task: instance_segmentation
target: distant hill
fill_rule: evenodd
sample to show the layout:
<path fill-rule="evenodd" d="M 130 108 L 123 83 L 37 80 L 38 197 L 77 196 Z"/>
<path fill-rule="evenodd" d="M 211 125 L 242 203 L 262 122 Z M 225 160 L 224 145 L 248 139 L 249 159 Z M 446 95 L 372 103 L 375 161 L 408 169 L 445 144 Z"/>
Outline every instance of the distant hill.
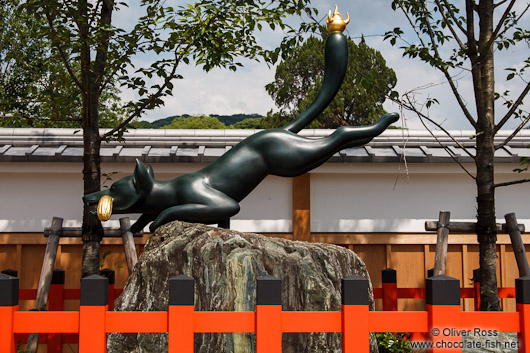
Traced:
<path fill-rule="evenodd" d="M 251 118 L 260 118 L 263 116 L 259 114 L 240 114 L 226 115 L 210 114 L 209 116 L 216 118 L 227 126 L 233 125 L 243 120 Z M 135 128 L 146 128 L 157 129 L 170 124 L 176 117 L 189 117 L 192 115 L 186 114 L 176 116 L 172 116 L 165 118 L 156 120 L 152 122 L 144 121 L 140 121 L 135 124 Z"/>

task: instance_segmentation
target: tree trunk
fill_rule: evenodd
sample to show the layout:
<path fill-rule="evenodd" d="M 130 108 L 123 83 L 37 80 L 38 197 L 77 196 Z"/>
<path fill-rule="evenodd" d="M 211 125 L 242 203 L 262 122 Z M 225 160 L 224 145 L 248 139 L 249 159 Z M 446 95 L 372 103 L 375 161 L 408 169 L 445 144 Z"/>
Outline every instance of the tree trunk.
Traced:
<path fill-rule="evenodd" d="M 82 120 L 84 151 L 83 164 L 83 172 L 84 194 L 95 192 L 100 190 L 100 179 L 101 175 L 100 164 L 100 150 L 101 138 L 99 134 L 99 118 L 98 114 L 99 98 L 99 88 L 96 82 L 96 77 L 92 71 L 91 62 L 91 51 L 88 39 L 90 30 L 88 21 L 80 21 L 81 73 L 81 82 L 83 87 L 82 98 Z M 89 212 L 95 208 L 84 205 L 83 212 L 82 237 L 83 243 L 82 272 L 82 277 L 94 274 L 99 274 L 100 260 L 100 242 L 103 236 L 103 229 L 101 223 L 98 218 Z M 88 4 L 86 0 L 79 0 L 79 8 L 80 16 L 83 20 L 88 18 L 87 12 Z"/>
<path fill-rule="evenodd" d="M 477 189 L 477 236 L 479 244 L 480 262 L 481 310 L 495 311 L 500 310 L 497 286 L 496 224 L 495 209 L 494 164 L 494 94 L 495 90 L 493 46 L 489 42 L 493 34 L 493 17 L 494 5 L 492 0 L 481 0 L 477 9 L 480 20 L 479 27 L 480 31 L 478 43 L 478 55 L 474 61 L 472 70 L 477 110 L 477 143 L 476 163 L 477 173 L 476 181 Z"/>

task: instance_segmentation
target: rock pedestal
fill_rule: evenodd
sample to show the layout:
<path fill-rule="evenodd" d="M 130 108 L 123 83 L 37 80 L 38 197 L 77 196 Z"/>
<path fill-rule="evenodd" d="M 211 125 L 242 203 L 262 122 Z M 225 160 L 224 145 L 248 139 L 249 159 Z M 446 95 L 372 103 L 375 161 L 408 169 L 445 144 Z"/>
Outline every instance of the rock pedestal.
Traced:
<path fill-rule="evenodd" d="M 166 311 L 168 307 L 168 279 L 182 273 L 195 279 L 195 311 L 255 311 L 256 279 L 264 275 L 272 275 L 282 280 L 282 305 L 284 311 L 339 311 L 341 307 L 341 278 L 356 275 L 369 278 L 365 265 L 355 253 L 343 247 L 327 244 L 294 241 L 209 227 L 204 225 L 174 222 L 158 228 L 149 240 L 121 295 L 115 303 L 115 311 Z M 222 352 L 245 353 L 255 352 L 255 334 L 247 333 L 224 334 L 220 333 L 195 334 L 195 353 L 218 353 Z M 341 352 L 341 333 L 283 333 L 283 353 Z M 140 333 L 130 334 L 109 333 L 108 352 L 167 352 L 167 334 Z M 371 283 L 369 288 L 370 308 L 374 308 Z M 372 352 L 377 352 L 376 340 L 371 336 Z"/>

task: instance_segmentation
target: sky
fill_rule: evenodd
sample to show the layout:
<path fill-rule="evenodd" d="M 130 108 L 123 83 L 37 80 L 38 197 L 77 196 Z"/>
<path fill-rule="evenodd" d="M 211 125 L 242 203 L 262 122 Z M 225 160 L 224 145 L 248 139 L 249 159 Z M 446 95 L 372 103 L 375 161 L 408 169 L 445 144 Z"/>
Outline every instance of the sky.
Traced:
<path fill-rule="evenodd" d="M 389 0 L 313 0 L 312 6 L 318 9 L 321 18 L 337 5 L 342 16 L 346 18 L 346 11 L 351 17 L 345 33 L 358 42 L 363 35 L 368 45 L 380 51 L 390 67 L 396 72 L 397 78 L 396 90 L 401 93 L 414 91 L 419 102 L 423 102 L 428 98 L 435 98 L 441 103 L 423 111 L 447 129 L 471 129 L 471 126 L 464 117 L 443 75 L 418 59 L 403 58 L 399 42 L 395 47 L 383 39 L 383 34 L 395 27 L 401 27 L 411 41 L 415 39 L 405 16 L 391 9 Z M 275 68 L 261 62 L 243 60 L 244 67 L 235 72 L 224 69 L 215 69 L 207 73 L 201 69 L 192 65 L 178 67 L 184 79 L 174 82 L 173 96 L 164 97 L 165 105 L 144 115 L 141 119 L 149 121 L 182 114 L 215 114 L 226 115 L 243 113 L 250 114 L 255 113 L 264 115 L 270 110 L 275 108 L 274 103 L 265 90 L 265 85 L 274 81 Z M 511 48 L 496 55 L 496 75 L 497 91 L 509 90 L 515 94 L 521 91 L 525 84 L 522 80 L 514 79 L 505 83 L 506 72 L 504 68 L 520 65 L 528 56 L 528 47 L 521 46 L 516 49 Z M 399 105 L 391 102 L 385 102 L 384 106 L 387 111 L 401 113 L 403 118 L 394 125 L 416 129 L 423 129 L 422 123 L 410 112 L 403 111 Z M 457 84 L 472 114 L 475 115 L 474 101 L 470 74 L 466 72 L 459 72 Z M 131 18 L 137 17 L 141 10 L 134 0 L 128 0 L 129 8 L 117 12 L 113 19 L 115 25 L 125 27 L 132 22 Z M 256 34 L 262 46 L 273 48 L 279 44 L 284 35 L 280 30 L 273 31 L 269 30 Z M 126 90 L 122 92 L 123 99 L 129 100 L 137 98 L 136 92 Z M 148 56 L 135 59 L 136 64 L 146 64 L 153 59 Z M 506 109 L 499 104 L 496 114 L 500 118 Z M 512 121 L 505 128 L 513 128 L 517 126 L 517 121 Z M 523 108 L 530 111 L 530 96 Z M 519 0 L 516 7 L 526 6 L 526 1 Z M 172 1 L 179 4 L 185 1 Z M 294 23 L 298 19 L 289 19 Z M 526 80 L 530 79 L 527 73 Z"/>

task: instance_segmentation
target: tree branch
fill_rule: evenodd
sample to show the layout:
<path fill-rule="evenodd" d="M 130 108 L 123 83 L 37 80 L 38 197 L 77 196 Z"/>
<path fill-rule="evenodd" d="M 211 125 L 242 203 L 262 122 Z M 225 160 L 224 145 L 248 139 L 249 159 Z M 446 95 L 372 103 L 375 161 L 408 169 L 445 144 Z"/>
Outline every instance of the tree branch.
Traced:
<path fill-rule="evenodd" d="M 439 69 L 443 73 L 446 78 L 457 101 L 465 116 L 473 127 L 476 128 L 476 122 L 473 118 L 462 99 L 455 84 L 446 67 L 438 65 L 434 66 Z M 428 30 L 429 37 L 431 41 L 433 47 L 434 55 L 438 60 L 443 61 L 439 53 L 438 48 L 434 34 L 430 23 L 428 19 L 428 12 L 426 7 L 422 6 Z"/>
<path fill-rule="evenodd" d="M 495 150 L 497 150 L 503 147 L 517 135 L 521 129 L 523 129 L 526 124 L 530 121 L 530 115 L 524 119 L 524 120 L 514 131 L 513 133 L 500 144 L 497 146 L 495 146 Z"/>
<path fill-rule="evenodd" d="M 453 26 L 448 19 L 445 12 L 442 8 L 442 5 L 439 0 L 435 0 L 445 24 L 447 25 L 452 34 L 462 51 L 466 52 L 466 47 L 460 39 L 455 30 Z M 458 24 L 457 20 L 454 22 Z M 450 10 L 449 13 L 451 14 Z"/>
<path fill-rule="evenodd" d="M 457 19 L 454 15 L 454 12 L 450 11 L 448 12 L 450 16 L 453 20 L 459 29 L 465 34 L 466 34 L 466 29 L 459 23 Z M 446 8 L 449 8 L 449 4 L 448 4 L 447 0 L 443 0 L 443 1 L 446 6 Z"/>
<path fill-rule="evenodd" d="M 530 179 L 523 179 L 515 181 L 514 181 L 502 183 L 495 184 L 494 187 L 495 188 L 507 186 L 519 184 L 530 182 Z"/>
<path fill-rule="evenodd" d="M 481 53 L 485 53 L 490 50 L 499 34 L 503 26 L 504 22 L 508 16 L 512 8 L 516 1 L 517 0 L 511 0 L 509 4 L 498 23 L 495 29 L 488 42 L 485 46 L 486 47 L 482 48 Z"/>
<path fill-rule="evenodd" d="M 52 37 L 52 41 L 55 47 L 58 51 L 61 59 L 68 73 L 82 94 L 86 94 L 81 83 L 73 71 L 69 63 L 66 55 L 64 51 L 60 45 L 60 41 L 57 38 L 57 33 L 55 28 L 53 24 L 53 19 L 45 2 L 44 1 L 43 9 L 48 22 L 48 25 L 51 31 Z"/>
<path fill-rule="evenodd" d="M 448 148 L 448 147 L 441 143 L 441 142 L 428 127 L 425 123 L 423 119 L 425 118 L 439 127 L 440 127 L 440 125 L 433 122 L 430 118 L 426 118 L 424 115 L 422 119 L 422 116 L 420 116 L 424 114 L 418 114 L 418 112 L 416 112 L 418 115 L 422 124 L 438 143 L 449 155 L 464 171 L 464 172 L 474 180 L 476 180 L 476 177 L 474 176 L 463 166 L 454 155 Z M 460 146 L 461 146 L 446 130 L 442 128 L 442 131 Z M 460 147 L 469 155 L 470 154 L 464 146 Z M 474 156 L 472 156 L 473 158 L 474 160 Z"/>
<path fill-rule="evenodd" d="M 426 115 L 422 113 L 415 107 L 414 103 L 410 101 L 410 97 L 406 93 L 405 96 L 409 104 L 402 101 L 396 100 L 390 97 L 393 101 L 400 104 L 400 105 L 413 112 L 419 117 L 422 124 L 438 143 L 461 168 L 474 180 L 477 178 L 471 174 L 457 159 L 453 154 L 434 134 L 425 123 L 424 120 L 428 121 L 434 125 L 442 131 L 459 147 L 469 156 L 473 159 L 475 158 L 469 151 L 444 128 Z"/>
<path fill-rule="evenodd" d="M 503 127 L 510 118 L 515 111 L 520 105 L 530 90 L 530 81 L 526 86 L 525 88 L 514 103 L 510 108 L 509 110 L 497 125 L 495 126 L 494 133 L 495 134 Z"/>

